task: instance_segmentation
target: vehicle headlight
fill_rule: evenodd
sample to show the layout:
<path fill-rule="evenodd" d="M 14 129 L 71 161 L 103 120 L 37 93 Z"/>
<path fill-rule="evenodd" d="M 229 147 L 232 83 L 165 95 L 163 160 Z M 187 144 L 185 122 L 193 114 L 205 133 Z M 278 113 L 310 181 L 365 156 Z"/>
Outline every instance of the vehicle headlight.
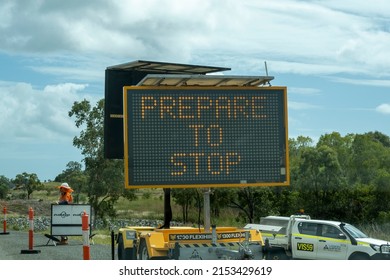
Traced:
<path fill-rule="evenodd" d="M 370 244 L 371 248 L 377 252 L 379 252 L 385 254 L 390 254 L 390 245 L 386 244 L 380 245 Z"/>
<path fill-rule="evenodd" d="M 371 244 L 370 243 L 370 247 L 374 250 L 378 252 L 380 251 L 380 246 L 379 245 Z"/>
<path fill-rule="evenodd" d="M 380 252 L 386 254 L 390 254 L 390 245 L 381 245 L 380 248 Z"/>

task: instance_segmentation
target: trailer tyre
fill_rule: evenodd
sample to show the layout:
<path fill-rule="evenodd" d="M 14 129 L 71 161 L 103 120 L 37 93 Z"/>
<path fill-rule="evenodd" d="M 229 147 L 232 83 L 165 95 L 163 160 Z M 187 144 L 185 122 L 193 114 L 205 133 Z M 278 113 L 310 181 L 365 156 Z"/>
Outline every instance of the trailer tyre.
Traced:
<path fill-rule="evenodd" d="M 118 250 L 117 248 L 118 254 L 118 260 L 124 260 L 124 247 L 123 238 L 122 234 L 119 234 L 118 239 Z"/>
<path fill-rule="evenodd" d="M 121 234 L 119 234 L 118 239 L 118 260 L 135 260 L 136 258 L 136 256 L 134 254 L 134 248 L 125 248 L 124 246 L 123 235 Z"/>
<path fill-rule="evenodd" d="M 146 243 L 147 242 L 143 239 L 141 239 L 139 247 L 139 259 L 142 260 L 148 260 L 150 259 L 147 248 Z"/>

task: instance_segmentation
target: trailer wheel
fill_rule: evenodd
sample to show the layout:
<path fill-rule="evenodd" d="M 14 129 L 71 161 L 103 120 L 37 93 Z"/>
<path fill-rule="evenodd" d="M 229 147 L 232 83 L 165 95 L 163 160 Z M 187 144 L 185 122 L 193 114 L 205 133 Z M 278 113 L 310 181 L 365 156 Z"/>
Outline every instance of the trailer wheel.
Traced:
<path fill-rule="evenodd" d="M 124 235 L 120 234 L 118 236 L 118 260 L 132 260 L 136 259 L 136 256 L 134 254 L 134 249 L 132 248 L 125 248 L 124 245 L 123 236 Z"/>
<path fill-rule="evenodd" d="M 124 247 L 123 236 L 124 235 L 120 234 L 118 236 L 118 260 L 124 260 Z"/>
<path fill-rule="evenodd" d="M 139 251 L 139 259 L 142 260 L 148 260 L 150 259 L 147 248 L 146 243 L 147 242 L 143 239 L 140 240 Z"/>

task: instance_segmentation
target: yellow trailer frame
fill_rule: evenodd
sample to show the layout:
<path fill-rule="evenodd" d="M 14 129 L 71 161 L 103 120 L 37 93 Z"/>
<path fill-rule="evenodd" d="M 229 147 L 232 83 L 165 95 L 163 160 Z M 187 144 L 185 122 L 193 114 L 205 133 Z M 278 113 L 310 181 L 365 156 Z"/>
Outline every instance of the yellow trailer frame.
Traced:
<path fill-rule="evenodd" d="M 263 254 L 264 242 L 261 233 L 254 229 L 243 229 L 235 227 L 212 227 L 210 231 L 205 231 L 204 228 L 182 227 L 172 227 L 168 229 L 161 229 L 150 227 L 128 227 L 120 229 L 117 237 L 118 249 L 118 259 L 146 260 L 147 259 L 263 259 Z"/>

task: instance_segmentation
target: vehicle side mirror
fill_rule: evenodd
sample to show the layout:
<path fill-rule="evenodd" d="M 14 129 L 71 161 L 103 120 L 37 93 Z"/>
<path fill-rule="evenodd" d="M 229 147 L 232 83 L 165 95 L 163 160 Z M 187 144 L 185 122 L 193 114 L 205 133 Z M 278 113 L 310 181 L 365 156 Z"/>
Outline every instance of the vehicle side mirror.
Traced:
<path fill-rule="evenodd" d="M 346 234 L 340 233 L 339 235 L 339 239 L 344 239 L 344 240 L 348 238 L 344 235 Z"/>

